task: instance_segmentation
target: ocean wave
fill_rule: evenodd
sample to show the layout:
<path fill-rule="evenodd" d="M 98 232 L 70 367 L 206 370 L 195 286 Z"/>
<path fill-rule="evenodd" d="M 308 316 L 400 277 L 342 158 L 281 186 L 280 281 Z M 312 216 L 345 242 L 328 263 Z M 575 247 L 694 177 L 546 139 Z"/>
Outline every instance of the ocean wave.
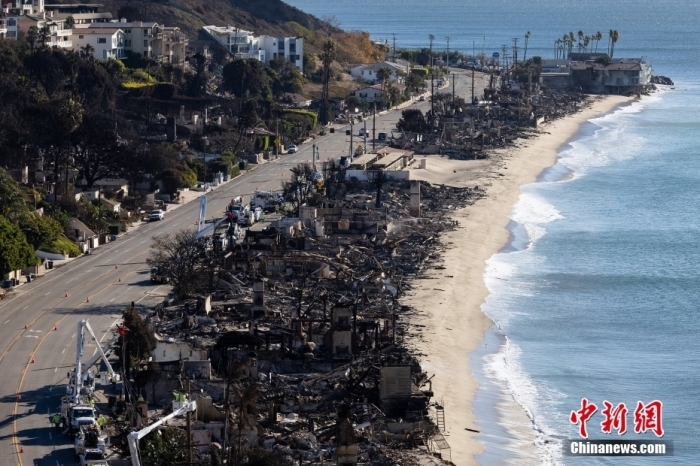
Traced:
<path fill-rule="evenodd" d="M 528 249 L 547 232 L 543 225 L 564 218 L 560 211 L 541 197 L 533 193 L 526 190 L 520 197 L 514 208 L 511 219 L 525 228 L 528 236 L 528 243 L 526 249 Z"/>
<path fill-rule="evenodd" d="M 542 389 L 537 388 L 532 379 L 522 367 L 520 363 L 520 356 L 522 352 L 518 345 L 505 336 L 505 342 L 497 353 L 484 356 L 484 368 L 486 375 L 503 388 L 505 401 L 513 402 L 523 410 L 529 419 L 536 438 L 535 442 L 541 465 L 558 466 L 562 464 L 561 446 L 556 432 L 542 422 L 538 413 L 538 399 L 543 396 Z M 517 433 L 514 428 L 519 425 L 518 416 L 503 408 L 500 412 L 502 419 L 502 425 L 517 439 Z M 562 394 L 550 390 L 546 395 L 552 398 L 562 398 Z"/>

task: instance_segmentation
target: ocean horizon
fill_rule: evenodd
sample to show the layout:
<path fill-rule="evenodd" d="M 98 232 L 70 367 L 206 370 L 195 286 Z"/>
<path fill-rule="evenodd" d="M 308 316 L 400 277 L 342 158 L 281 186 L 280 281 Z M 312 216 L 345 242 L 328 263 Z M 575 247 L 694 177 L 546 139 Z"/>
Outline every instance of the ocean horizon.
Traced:
<path fill-rule="evenodd" d="M 607 50 L 607 30 L 617 29 L 620 35 L 614 57 L 645 58 L 652 62 L 655 74 L 671 77 L 676 85 L 583 124 L 577 136 L 560 149 L 558 162 L 524 190 L 511 215 L 509 245 L 489 260 L 484 278 L 491 294 L 482 308 L 495 324 L 473 356 L 470 368 L 480 384 L 473 407 L 486 451 L 475 459 L 482 465 L 517 463 L 518 453 L 509 444 L 511 418 L 497 407 L 502 400 L 514 400 L 530 418 L 540 464 L 587 465 L 700 464 L 700 452 L 695 446 L 698 423 L 695 418 L 700 390 L 693 377 L 700 371 L 700 319 L 696 316 L 700 305 L 700 222 L 696 207 L 700 192 L 700 167 L 696 148 L 700 129 L 700 54 L 693 39 L 700 17 L 700 4 L 686 0 L 659 2 L 624 0 L 618 3 L 528 0 L 515 4 L 501 0 L 485 5 L 470 1 L 444 0 L 426 3 L 415 0 L 289 0 L 290 4 L 319 17 L 334 16 L 344 29 L 369 31 L 373 40 L 396 40 L 397 49 L 429 47 L 429 34 L 436 36 L 433 49 L 445 47 L 449 35 L 451 50 L 492 54 L 517 37 L 522 50 L 526 30 L 531 32 L 527 55 L 553 59 L 553 41 L 570 31 L 604 32 L 598 50 Z M 634 434 L 634 410 L 638 403 L 663 402 L 663 439 L 674 441 L 674 457 L 574 457 L 562 455 L 562 440 L 579 438 L 578 426 L 570 421 L 571 412 L 579 409 L 584 397 L 599 408 L 588 424 L 590 439 L 657 440 L 655 433 Z M 601 432 L 603 401 L 627 406 L 627 431 L 623 436 Z"/>

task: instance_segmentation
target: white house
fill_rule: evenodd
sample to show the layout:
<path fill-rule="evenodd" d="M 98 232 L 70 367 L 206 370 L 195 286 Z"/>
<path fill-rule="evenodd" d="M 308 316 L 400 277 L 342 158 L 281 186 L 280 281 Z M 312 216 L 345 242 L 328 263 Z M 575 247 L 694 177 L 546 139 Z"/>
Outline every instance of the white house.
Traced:
<path fill-rule="evenodd" d="M 33 25 L 39 29 L 45 26 L 49 28 L 50 34 L 46 43 L 47 47 L 72 48 L 71 38 L 72 30 L 65 27 L 65 20 L 61 19 L 53 18 L 44 11 L 35 15 L 8 16 L 5 22 L 7 31 L 6 36 L 9 39 L 16 39 L 20 33 L 26 34 Z"/>
<path fill-rule="evenodd" d="M 607 73 L 605 81 L 606 86 L 618 87 L 641 86 L 645 86 L 651 84 L 652 70 L 652 66 L 643 59 L 614 59 L 606 68 Z"/>
<path fill-rule="evenodd" d="M 350 72 L 353 77 L 360 79 L 366 82 L 374 83 L 378 83 L 377 72 L 383 68 L 387 68 L 392 71 L 389 81 L 403 84 L 403 78 L 400 74 L 405 74 L 407 70 L 404 66 L 390 62 L 384 61 L 371 64 L 364 64 L 351 68 Z"/>
<path fill-rule="evenodd" d="M 185 35 L 176 27 L 166 27 L 154 22 L 128 22 L 123 19 L 119 21 L 94 23 L 87 25 L 90 29 L 113 28 L 119 28 L 124 31 L 125 39 L 124 49 L 155 60 L 159 62 L 180 65 L 184 65 L 188 41 Z"/>
<path fill-rule="evenodd" d="M 273 59 L 281 57 L 293 64 L 299 71 L 303 70 L 303 39 L 294 37 L 255 36 L 253 32 L 244 30 L 231 26 L 218 26 L 210 25 L 202 27 L 214 40 L 226 48 L 231 54 L 240 59 L 254 59 L 267 64 Z"/>
<path fill-rule="evenodd" d="M 125 34 L 123 30 L 119 28 L 111 28 L 104 27 L 100 28 L 89 28 L 75 29 L 72 36 L 74 50 L 78 51 L 89 45 L 94 49 L 92 53 L 95 59 L 101 60 L 125 58 Z"/>
<path fill-rule="evenodd" d="M 384 102 L 385 96 L 386 91 L 382 89 L 382 84 L 378 84 L 354 91 L 355 96 L 364 101 L 369 103 L 378 102 Z"/>

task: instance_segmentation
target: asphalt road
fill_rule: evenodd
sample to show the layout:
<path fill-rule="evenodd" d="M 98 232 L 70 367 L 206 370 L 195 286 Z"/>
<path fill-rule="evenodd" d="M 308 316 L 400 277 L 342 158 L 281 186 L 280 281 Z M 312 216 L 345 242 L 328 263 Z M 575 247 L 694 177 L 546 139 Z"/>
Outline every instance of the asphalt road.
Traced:
<path fill-rule="evenodd" d="M 149 269 L 146 264 L 152 235 L 195 226 L 198 213 L 198 202 L 194 201 L 167 213 L 164 221 L 147 224 L 98 249 L 92 254 L 74 261 L 31 283 L 21 286 L 0 304 L 0 466 L 33 464 L 45 466 L 77 464 L 70 439 L 53 430 L 48 417 L 56 411 L 65 392 L 66 376 L 75 363 L 75 337 L 78 321 L 87 318 L 100 340 L 108 342 L 124 308 L 132 301 L 144 309 L 153 307 L 168 293 L 168 287 L 151 285 Z M 289 178 L 289 169 L 299 163 L 311 160 L 311 143 L 300 146 L 298 154 L 283 155 L 278 159 L 262 165 L 208 194 L 208 217 L 220 216 L 232 197 L 243 195 L 246 202 L 255 189 L 280 189 L 281 182 Z M 336 125 L 336 132 L 316 139 L 321 161 L 347 154 L 350 146 L 349 137 L 345 135 L 345 128 Z M 401 113 L 392 111 L 376 118 L 376 131 L 391 132 Z M 456 82 L 457 93 L 468 100 L 472 78 L 460 72 Z M 97 348 L 91 343 L 85 348 L 85 358 L 89 358 Z M 431 102 L 417 102 L 414 107 L 427 111 Z M 353 145 L 364 144 L 363 138 L 354 137 Z M 371 136 L 371 117 L 366 123 Z M 354 134 L 358 133 L 360 125 L 354 125 Z"/>

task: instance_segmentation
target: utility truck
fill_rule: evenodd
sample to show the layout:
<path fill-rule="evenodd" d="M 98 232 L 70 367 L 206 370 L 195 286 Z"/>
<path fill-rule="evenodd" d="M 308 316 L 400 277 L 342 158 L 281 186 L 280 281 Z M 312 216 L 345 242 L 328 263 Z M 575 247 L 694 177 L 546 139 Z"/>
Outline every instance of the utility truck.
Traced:
<path fill-rule="evenodd" d="M 61 413 L 63 424 L 71 435 L 81 432 L 81 426 L 97 426 L 97 413 L 91 402 L 94 396 L 95 384 L 95 375 L 90 368 L 101 358 L 107 367 L 107 380 L 118 381 L 120 377 L 115 374 L 100 344 L 87 320 L 80 320 L 77 325 L 76 342 L 76 357 L 75 366 L 68 374 L 68 384 L 66 390 L 66 395 L 61 398 Z M 85 334 L 86 330 L 95 343 L 98 351 L 87 363 L 83 364 L 82 360 L 86 339 Z"/>

